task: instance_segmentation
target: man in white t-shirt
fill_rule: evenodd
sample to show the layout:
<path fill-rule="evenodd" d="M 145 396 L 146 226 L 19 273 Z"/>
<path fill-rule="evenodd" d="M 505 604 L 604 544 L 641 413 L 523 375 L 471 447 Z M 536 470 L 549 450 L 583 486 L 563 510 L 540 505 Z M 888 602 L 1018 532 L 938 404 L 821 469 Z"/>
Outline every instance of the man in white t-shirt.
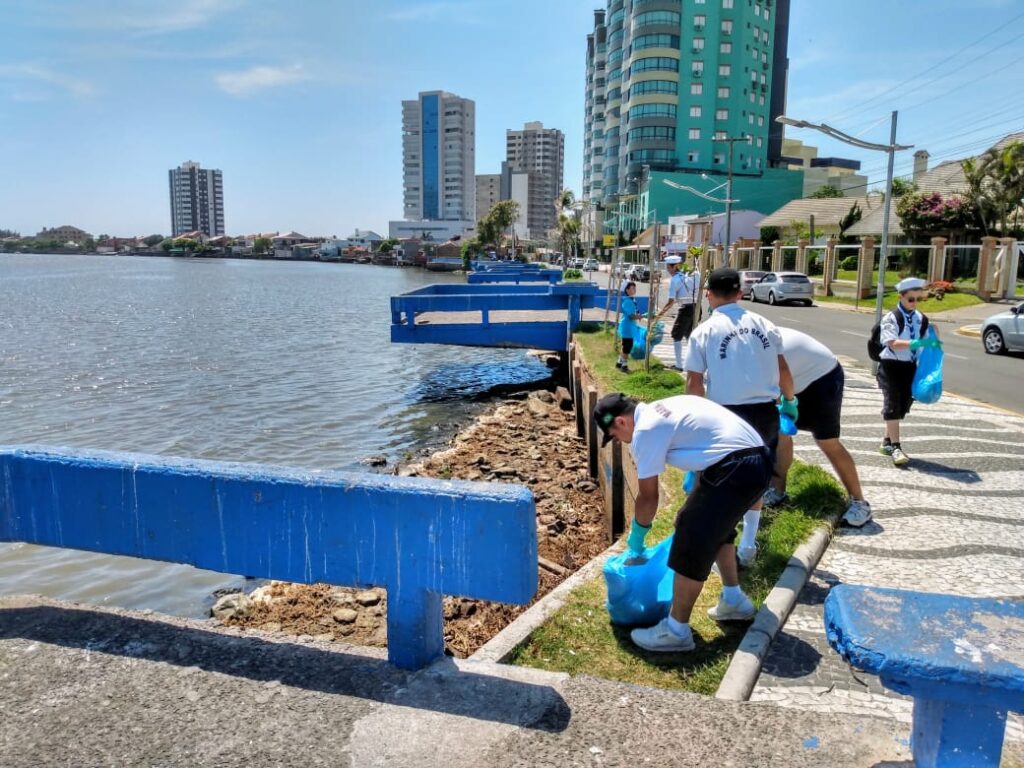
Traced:
<path fill-rule="evenodd" d="M 746 310 L 738 303 L 741 297 L 739 273 L 732 268 L 718 268 L 709 275 L 706 293 L 713 314 L 690 335 L 686 361 L 687 393 L 708 398 L 734 412 L 753 426 L 773 454 L 778 444 L 779 412 L 785 413 L 795 420 L 798 414 L 791 375 L 783 355 L 784 347 L 777 327 L 763 316 Z M 749 567 L 756 556 L 756 535 L 759 526 L 762 500 L 758 498 L 744 516 L 743 532 L 737 554 L 741 565 Z"/>
<path fill-rule="evenodd" d="M 754 605 L 739 587 L 735 548 L 736 526 L 751 502 L 761 497 L 771 477 L 771 458 L 758 433 L 742 419 L 721 406 L 702 398 L 684 395 L 649 403 L 638 403 L 618 392 L 601 398 L 594 410 L 595 423 L 604 431 L 603 445 L 613 439 L 629 444 L 637 469 L 639 491 L 635 504 L 635 513 L 627 543 L 632 552 L 643 555 L 644 541 L 657 512 L 659 500 L 659 476 L 668 465 L 697 474 L 697 483 L 676 516 L 675 533 L 667 564 L 675 572 L 673 601 L 669 616 L 651 628 L 632 630 L 631 639 L 648 651 L 674 652 L 689 651 L 695 647 L 689 624 L 692 609 L 713 566 L 716 562 L 724 585 L 718 604 L 708 612 L 717 621 L 751 620 L 755 613 Z"/>
<path fill-rule="evenodd" d="M 849 495 L 849 501 L 843 520 L 850 525 L 860 528 L 870 520 L 872 514 L 870 504 L 864 499 L 857 469 L 853 459 L 840 440 L 841 413 L 845 378 L 843 368 L 834 354 L 824 345 L 808 335 L 790 328 L 779 327 L 786 359 L 792 376 L 794 389 L 801 404 L 796 424 L 798 429 L 811 432 L 818 446 L 829 460 Z M 769 506 L 779 506 L 787 501 L 786 478 L 793 459 L 793 438 L 780 433 L 772 484 L 764 497 L 764 503 Z"/>
<path fill-rule="evenodd" d="M 687 275 L 681 270 L 682 256 L 672 255 L 665 258 L 666 268 L 670 276 L 667 302 L 653 320 L 659 320 L 673 305 L 678 307 L 676 316 L 671 331 L 673 342 L 675 364 L 671 366 L 674 370 L 683 371 L 683 339 L 688 339 L 693 329 L 697 296 L 699 289 L 699 272 L 695 269 Z"/>

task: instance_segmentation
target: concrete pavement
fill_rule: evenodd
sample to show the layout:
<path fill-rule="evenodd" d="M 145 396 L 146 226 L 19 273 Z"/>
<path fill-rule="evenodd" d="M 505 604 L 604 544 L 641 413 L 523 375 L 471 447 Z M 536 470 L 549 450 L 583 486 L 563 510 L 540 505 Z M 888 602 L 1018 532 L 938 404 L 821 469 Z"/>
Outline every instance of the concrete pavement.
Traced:
<path fill-rule="evenodd" d="M 39 598 L 0 599 L 0 765 L 11 768 L 47 765 L 92 766 L 405 766 L 709 766 L 828 766 L 856 768 L 908 758 L 906 726 L 889 719 L 797 711 L 768 704 L 727 702 L 698 696 L 480 662 L 443 662 L 415 674 L 389 667 L 378 651 L 222 628 L 203 622 L 57 603 Z"/>

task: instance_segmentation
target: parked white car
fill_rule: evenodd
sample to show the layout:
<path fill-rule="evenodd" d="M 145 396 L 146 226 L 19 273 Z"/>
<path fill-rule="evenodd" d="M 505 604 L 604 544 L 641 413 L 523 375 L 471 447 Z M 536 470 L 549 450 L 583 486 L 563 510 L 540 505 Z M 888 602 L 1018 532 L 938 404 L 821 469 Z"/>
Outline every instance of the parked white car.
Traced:
<path fill-rule="evenodd" d="M 599 271 L 599 264 L 596 258 L 589 258 L 584 261 L 582 268 L 585 271 Z"/>
<path fill-rule="evenodd" d="M 810 307 L 813 303 L 813 285 L 810 280 L 805 274 L 796 272 L 769 272 L 751 287 L 751 298 L 754 302 L 763 301 L 773 304 L 798 301 Z"/>
<path fill-rule="evenodd" d="M 1009 351 L 1024 351 L 1024 302 L 1006 310 L 986 318 L 981 327 L 981 337 L 985 351 L 990 354 L 1003 354 Z"/>

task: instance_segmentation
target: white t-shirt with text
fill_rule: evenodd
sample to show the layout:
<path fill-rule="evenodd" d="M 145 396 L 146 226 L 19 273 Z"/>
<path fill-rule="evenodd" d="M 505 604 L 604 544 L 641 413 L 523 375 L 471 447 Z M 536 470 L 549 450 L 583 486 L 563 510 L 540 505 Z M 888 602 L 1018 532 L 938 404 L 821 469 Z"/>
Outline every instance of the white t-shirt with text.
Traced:
<path fill-rule="evenodd" d="M 694 330 L 689 339 L 686 361 L 686 372 L 705 374 L 708 399 L 726 405 L 751 404 L 777 400 L 780 394 L 778 357 L 783 354 L 784 345 L 777 327 L 763 316 L 747 311 L 736 302 L 716 308 L 711 316 Z"/>
<path fill-rule="evenodd" d="M 702 471 L 735 451 L 762 446 L 763 442 L 759 435 L 746 421 L 719 405 L 704 398 L 687 395 L 681 395 L 650 403 L 639 403 L 634 413 L 634 429 L 630 450 L 636 463 L 638 478 L 643 479 L 659 476 L 668 465 L 687 471 Z"/>

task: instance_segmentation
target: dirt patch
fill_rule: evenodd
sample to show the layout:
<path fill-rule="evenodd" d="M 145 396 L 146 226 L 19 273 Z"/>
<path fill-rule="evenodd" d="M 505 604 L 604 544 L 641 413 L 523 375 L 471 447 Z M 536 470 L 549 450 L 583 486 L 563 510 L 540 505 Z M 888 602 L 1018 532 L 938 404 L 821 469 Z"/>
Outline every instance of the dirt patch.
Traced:
<path fill-rule="evenodd" d="M 576 436 L 575 418 L 571 410 L 563 410 L 566 400 L 542 389 L 523 399 L 507 399 L 454 438 L 451 446 L 420 463 L 398 470 L 400 475 L 524 484 L 531 488 L 536 502 L 538 543 L 540 562 L 538 591 L 534 602 L 607 547 L 603 502 L 597 484 L 588 477 L 585 442 Z M 256 590 L 232 610 L 221 612 L 221 620 L 234 625 L 373 646 L 385 646 L 387 598 L 383 589 L 356 590 L 320 584 L 304 585 L 275 582 Z M 444 635 L 449 652 L 458 657 L 468 657 L 527 608 L 447 596 L 444 601 Z"/>

